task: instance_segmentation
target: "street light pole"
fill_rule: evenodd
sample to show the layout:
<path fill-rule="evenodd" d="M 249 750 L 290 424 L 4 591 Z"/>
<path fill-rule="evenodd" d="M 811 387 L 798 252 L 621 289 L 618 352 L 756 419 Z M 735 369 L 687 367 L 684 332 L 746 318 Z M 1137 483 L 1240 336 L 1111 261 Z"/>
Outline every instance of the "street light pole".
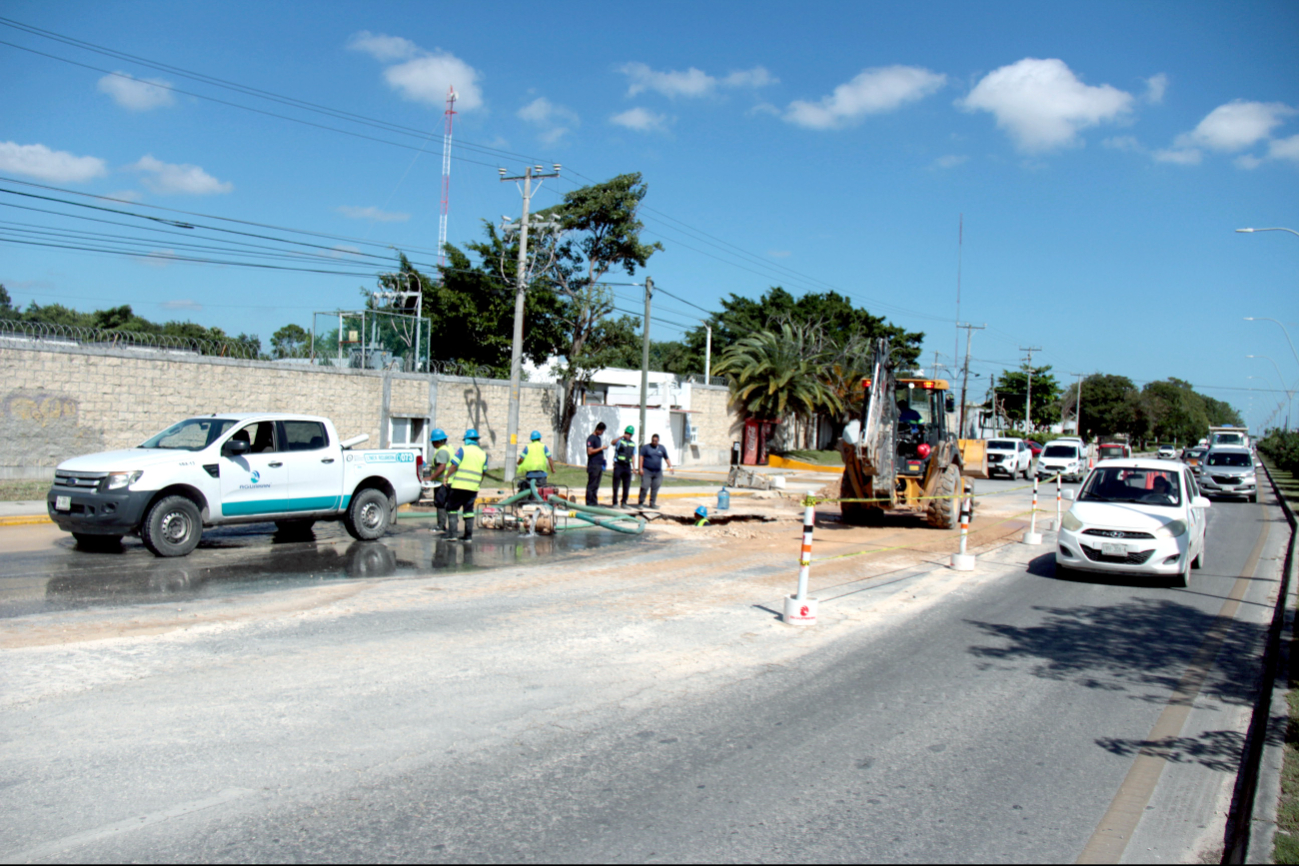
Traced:
<path fill-rule="evenodd" d="M 1276 319 L 1268 317 L 1244 317 L 1246 321 L 1255 321 L 1262 320 L 1274 322 L 1281 328 L 1287 339 L 1297 364 L 1299 364 L 1299 351 L 1296 351 L 1295 345 L 1291 339 L 1287 329 L 1282 322 Z"/>
<path fill-rule="evenodd" d="M 1293 391 L 1287 388 L 1279 367 L 1274 360 L 1267 356 L 1251 354 L 1246 356 L 1248 358 L 1260 358 L 1265 359 L 1272 363 L 1276 372 L 1278 379 L 1282 386 L 1282 391 L 1287 395 L 1287 409 L 1286 430 L 1290 430 L 1290 419 L 1291 415 Z"/>
<path fill-rule="evenodd" d="M 528 166 L 522 176 L 507 177 L 505 168 L 499 169 L 501 181 L 523 181 L 522 194 L 522 210 L 516 280 L 516 292 L 511 359 L 510 388 L 507 422 L 507 435 L 504 472 L 504 479 L 507 484 L 513 482 L 515 475 L 519 419 L 522 345 L 525 301 L 528 273 L 526 268 L 530 201 L 532 194 L 531 182 L 535 177 L 539 180 L 558 177 L 560 166 L 555 163 L 553 173 L 541 174 L 542 166 Z"/>
<path fill-rule="evenodd" d="M 1243 228 L 1235 230 L 1238 233 L 1249 233 L 1269 231 L 1283 231 L 1299 236 L 1299 232 L 1293 229 L 1281 227 L 1273 227 L 1271 228 Z"/>

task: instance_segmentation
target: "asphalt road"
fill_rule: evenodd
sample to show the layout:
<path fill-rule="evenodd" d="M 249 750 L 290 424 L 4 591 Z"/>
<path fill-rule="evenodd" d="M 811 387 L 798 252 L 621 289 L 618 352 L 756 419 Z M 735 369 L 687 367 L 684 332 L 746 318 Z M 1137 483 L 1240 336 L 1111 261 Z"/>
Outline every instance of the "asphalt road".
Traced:
<path fill-rule="evenodd" d="M 587 582 L 554 586 L 414 577 L 329 616 L 308 611 L 249 627 L 210 625 L 193 633 L 8 648 L 1 653 L 0 850 L 8 860 L 245 861 L 249 860 L 1059 862 L 1086 857 L 1134 862 L 1212 859 L 1219 844 L 1288 530 L 1274 504 L 1219 503 L 1210 511 L 1208 564 L 1184 591 L 1138 581 L 1056 580 L 1049 549 L 1011 545 L 983 556 L 975 577 L 920 570 L 822 607 L 822 624 L 806 633 L 773 622 L 757 603 L 675 617 L 619 604 L 619 575 L 651 560 L 690 554 L 649 544 L 596 553 Z M 8 620 L 28 630 L 64 628 L 68 612 L 47 609 Z"/>

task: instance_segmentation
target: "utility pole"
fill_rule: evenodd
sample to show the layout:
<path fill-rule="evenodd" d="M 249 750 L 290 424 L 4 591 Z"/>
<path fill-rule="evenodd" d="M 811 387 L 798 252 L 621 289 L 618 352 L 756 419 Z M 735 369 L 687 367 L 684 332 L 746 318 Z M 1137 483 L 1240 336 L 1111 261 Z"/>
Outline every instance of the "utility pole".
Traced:
<path fill-rule="evenodd" d="M 711 353 L 712 331 L 711 325 L 705 323 L 704 326 L 706 330 L 705 374 L 705 380 L 704 384 L 710 384 L 711 374 Z"/>
<path fill-rule="evenodd" d="M 962 403 L 959 415 L 958 438 L 963 438 L 965 427 L 964 427 L 966 408 L 972 331 L 986 329 L 987 324 L 976 326 L 971 324 L 958 322 L 957 327 L 967 329 L 967 346 L 963 368 Z"/>
<path fill-rule="evenodd" d="M 995 374 L 990 374 L 990 391 L 992 410 L 992 424 L 994 435 L 999 435 L 999 431 L 996 384 Z"/>
<path fill-rule="evenodd" d="M 1075 431 L 1081 439 L 1082 436 L 1081 416 L 1083 377 L 1086 373 L 1076 372 L 1071 372 L 1070 375 L 1078 376 L 1075 411 Z"/>
<path fill-rule="evenodd" d="M 1019 347 L 1020 351 L 1027 352 L 1027 384 L 1025 416 L 1026 432 L 1031 430 L 1031 397 L 1032 357 L 1033 353 L 1042 351 L 1041 347 Z"/>
<path fill-rule="evenodd" d="M 555 164 L 553 173 L 543 175 L 541 166 L 528 166 L 522 176 L 507 177 L 505 168 L 499 168 L 501 181 L 523 181 L 522 194 L 522 211 L 517 268 L 517 280 L 511 360 L 510 391 L 508 415 L 504 479 L 507 484 L 512 483 L 515 477 L 517 451 L 524 310 L 528 275 L 527 250 L 530 201 L 532 194 L 531 182 L 534 177 L 540 180 L 559 176 L 560 165 Z"/>
<path fill-rule="evenodd" d="M 644 283 L 645 297 L 645 306 L 643 326 L 643 339 L 640 393 L 639 444 L 643 446 L 647 441 L 645 430 L 647 419 L 648 375 L 650 340 L 651 301 L 653 289 L 653 279 L 647 276 Z"/>

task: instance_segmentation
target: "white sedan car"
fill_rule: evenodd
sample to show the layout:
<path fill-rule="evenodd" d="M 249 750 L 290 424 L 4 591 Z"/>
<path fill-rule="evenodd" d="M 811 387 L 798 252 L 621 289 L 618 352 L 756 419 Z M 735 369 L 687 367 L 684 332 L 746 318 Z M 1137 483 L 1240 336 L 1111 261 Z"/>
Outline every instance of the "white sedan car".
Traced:
<path fill-rule="evenodd" d="M 1069 511 L 1062 518 L 1056 555 L 1057 575 L 1073 570 L 1101 573 L 1133 573 L 1171 577 L 1174 586 L 1187 587 L 1191 568 L 1200 568 L 1204 559 L 1206 512 L 1211 502 L 1201 495 L 1193 477 L 1184 465 L 1146 459 L 1115 459 L 1100 464 L 1088 476 Z M 1075 497 L 1071 489 L 1062 493 L 1067 500 Z"/>

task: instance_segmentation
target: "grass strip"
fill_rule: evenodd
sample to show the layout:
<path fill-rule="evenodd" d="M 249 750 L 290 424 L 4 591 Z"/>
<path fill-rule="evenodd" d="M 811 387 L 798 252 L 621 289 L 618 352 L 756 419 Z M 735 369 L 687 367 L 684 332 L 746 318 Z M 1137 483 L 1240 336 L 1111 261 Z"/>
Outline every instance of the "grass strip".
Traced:
<path fill-rule="evenodd" d="M 1295 646 L 1292 633 L 1288 638 L 1287 702 L 1289 718 L 1286 729 L 1280 798 L 1277 815 L 1277 831 L 1274 843 L 1273 862 L 1280 864 L 1299 864 L 1299 647 Z M 1299 511 L 1299 481 L 1293 473 L 1277 468 L 1270 460 L 1264 459 L 1278 489 L 1294 511 Z"/>
<path fill-rule="evenodd" d="M 0 501 L 7 501 L 44 500 L 51 487 L 51 481 L 11 480 L 0 480 Z"/>

